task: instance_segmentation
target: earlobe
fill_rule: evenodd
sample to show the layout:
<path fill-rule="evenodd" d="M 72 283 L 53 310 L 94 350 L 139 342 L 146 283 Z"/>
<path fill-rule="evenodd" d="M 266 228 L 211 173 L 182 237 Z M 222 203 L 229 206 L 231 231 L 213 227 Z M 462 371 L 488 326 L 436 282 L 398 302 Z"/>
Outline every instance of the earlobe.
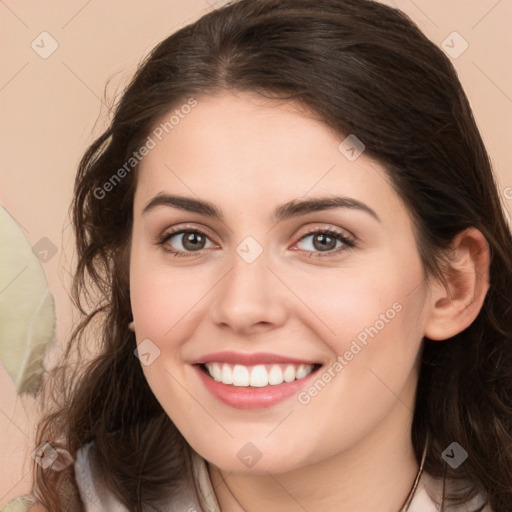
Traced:
<path fill-rule="evenodd" d="M 452 337 L 461 332 L 470 325 L 477 317 L 483 305 L 489 286 L 490 249 L 486 240 L 480 231 L 475 228 L 468 228 L 457 235 L 452 242 L 451 249 L 446 258 L 443 273 L 445 277 L 446 284 L 437 280 L 432 282 L 429 309 L 429 313 L 425 327 L 425 337 L 434 340 L 443 340 Z"/>
<path fill-rule="evenodd" d="M 130 331 L 135 332 L 135 326 L 134 321 L 130 321 L 132 322 L 129 322 L 128 327 Z"/>

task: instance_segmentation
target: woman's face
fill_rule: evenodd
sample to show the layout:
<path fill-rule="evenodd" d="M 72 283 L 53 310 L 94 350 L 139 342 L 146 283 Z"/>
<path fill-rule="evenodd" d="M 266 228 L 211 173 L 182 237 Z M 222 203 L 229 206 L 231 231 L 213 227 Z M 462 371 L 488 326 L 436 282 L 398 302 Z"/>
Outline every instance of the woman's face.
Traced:
<path fill-rule="evenodd" d="M 380 165 L 368 158 L 354 139 L 337 138 L 324 124 L 291 108 L 292 104 L 255 100 L 255 95 L 226 93 L 215 97 L 197 97 L 197 106 L 184 110 L 172 129 L 152 132 L 153 146 L 142 160 L 135 198 L 130 273 L 132 307 L 142 368 L 153 393 L 192 447 L 205 458 L 224 470 L 278 473 L 324 460 L 366 442 L 376 442 L 391 435 L 409 437 L 418 372 L 417 359 L 427 319 L 428 289 L 415 241 L 411 218 Z"/>

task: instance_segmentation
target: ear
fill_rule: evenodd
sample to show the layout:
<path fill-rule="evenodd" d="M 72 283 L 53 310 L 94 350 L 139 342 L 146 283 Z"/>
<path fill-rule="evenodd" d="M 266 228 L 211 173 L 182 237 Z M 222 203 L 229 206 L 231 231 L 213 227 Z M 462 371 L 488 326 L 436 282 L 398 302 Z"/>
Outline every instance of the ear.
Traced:
<path fill-rule="evenodd" d="M 442 340 L 447 339 L 461 332 L 471 324 L 479 314 L 489 287 L 490 250 L 487 241 L 480 231 L 475 228 L 468 228 L 457 235 L 452 242 L 450 251 L 448 252 L 443 272 L 447 285 L 438 280 L 432 280 L 428 317 L 425 326 L 425 337 L 434 340 Z"/>

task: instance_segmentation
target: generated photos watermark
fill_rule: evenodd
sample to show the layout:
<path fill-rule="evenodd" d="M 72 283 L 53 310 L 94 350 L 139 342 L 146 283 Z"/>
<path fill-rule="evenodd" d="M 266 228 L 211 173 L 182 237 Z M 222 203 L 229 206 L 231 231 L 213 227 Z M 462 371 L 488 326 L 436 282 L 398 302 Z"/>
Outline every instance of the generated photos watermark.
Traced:
<path fill-rule="evenodd" d="M 171 132 L 191 111 L 198 104 L 197 100 L 193 98 L 189 98 L 179 109 L 175 109 L 166 122 L 161 123 L 153 130 L 144 143 L 138 150 L 133 152 L 131 157 L 100 187 L 94 189 L 93 194 L 96 199 L 101 200 L 105 198 L 107 193 L 111 192 L 143 159 L 151 150 L 155 148 L 165 135 Z"/>
<path fill-rule="evenodd" d="M 396 316 L 403 308 L 402 303 L 396 302 L 385 313 L 381 313 L 373 325 L 362 330 L 352 341 L 350 346 L 343 354 L 337 356 L 337 360 L 320 375 L 309 388 L 298 393 L 297 398 L 298 402 L 303 405 L 309 404 L 313 398 L 317 396 L 354 358 L 357 355 L 368 345 L 369 337 L 372 339 L 378 335 Z"/>

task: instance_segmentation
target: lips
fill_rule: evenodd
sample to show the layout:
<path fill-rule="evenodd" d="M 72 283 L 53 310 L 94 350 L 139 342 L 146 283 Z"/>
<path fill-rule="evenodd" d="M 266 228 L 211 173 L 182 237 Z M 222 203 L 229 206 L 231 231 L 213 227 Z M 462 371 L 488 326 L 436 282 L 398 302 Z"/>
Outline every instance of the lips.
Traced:
<path fill-rule="evenodd" d="M 205 386 L 215 397 L 231 407 L 246 409 L 259 409 L 273 406 L 299 392 L 313 377 L 322 364 L 311 360 L 301 359 L 269 353 L 259 353 L 249 354 L 230 352 L 215 352 L 207 355 L 192 362 L 193 367 L 197 370 L 197 374 Z"/>
<path fill-rule="evenodd" d="M 191 364 L 203 364 L 211 362 L 222 363 L 228 363 L 233 365 L 254 366 L 258 365 L 275 364 L 313 365 L 321 364 L 318 361 L 295 358 L 277 354 L 267 353 L 255 353 L 251 354 L 232 352 L 223 351 L 221 352 L 212 353 L 191 362 Z"/>
<path fill-rule="evenodd" d="M 248 354 L 229 352 L 224 351 L 210 354 L 193 363 L 200 366 L 204 372 L 216 381 L 227 385 L 259 387 L 270 385 L 276 385 L 304 378 L 321 365 L 315 362 L 269 353 L 260 353 Z"/>

